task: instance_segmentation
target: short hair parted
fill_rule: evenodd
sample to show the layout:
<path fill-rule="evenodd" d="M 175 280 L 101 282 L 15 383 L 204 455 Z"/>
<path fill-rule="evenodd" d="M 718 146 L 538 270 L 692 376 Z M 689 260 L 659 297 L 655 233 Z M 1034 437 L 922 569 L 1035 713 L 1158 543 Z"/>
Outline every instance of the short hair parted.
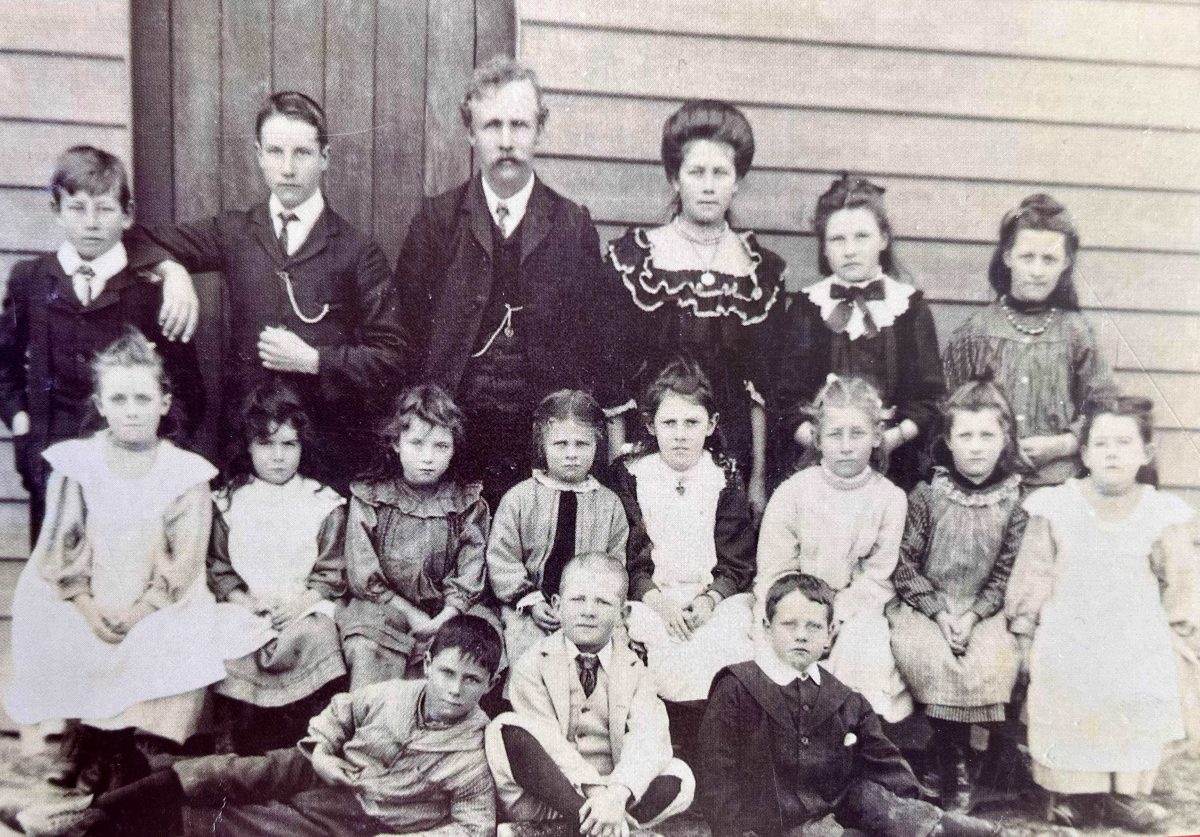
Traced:
<path fill-rule="evenodd" d="M 242 402 L 236 419 L 237 447 L 224 470 L 222 486 L 230 492 L 248 483 L 253 475 L 253 466 L 248 447 L 254 442 L 266 442 L 279 427 L 289 425 L 296 431 L 301 447 L 300 473 L 305 472 L 305 465 L 312 453 L 313 437 L 310 418 L 298 393 L 289 385 L 277 379 L 270 379 L 252 389 Z"/>
<path fill-rule="evenodd" d="M 307 95 L 296 91 L 281 91 L 271 95 L 257 113 L 255 127 L 256 140 L 260 142 L 263 124 L 272 116 L 281 115 L 308 123 L 316 129 L 319 148 L 326 149 L 329 141 L 325 114 L 320 105 Z"/>
<path fill-rule="evenodd" d="M 1065 206 L 1047 194 L 1037 193 L 1024 198 L 1020 205 L 1006 214 L 1001 222 L 997 244 L 989 265 L 989 283 L 1000 297 L 1010 293 L 1012 280 L 1011 269 L 1004 263 L 1004 257 L 1014 246 L 1018 233 L 1022 230 L 1051 231 L 1064 235 L 1064 247 L 1068 262 L 1056 286 L 1045 301 L 1049 305 L 1072 311 L 1079 311 L 1079 302 L 1073 279 L 1076 257 L 1080 244 L 1080 236 L 1074 220 Z"/>
<path fill-rule="evenodd" d="M 832 623 L 836 593 L 829 584 L 815 576 L 799 572 L 788 572 L 775 579 L 770 586 L 766 595 L 764 605 L 766 619 L 768 623 L 773 621 L 780 601 L 793 592 L 800 592 L 807 600 L 826 606 L 828 620 Z"/>
<path fill-rule="evenodd" d="M 1006 474 L 1028 472 L 1028 467 L 1021 457 L 1014 412 L 1001 387 L 993 381 L 989 374 L 964 382 L 947 398 L 942 407 L 943 424 L 947 440 L 953 431 L 955 417 L 958 413 L 967 412 L 995 411 L 1004 439 L 1004 447 L 1000 456 L 998 466 Z"/>
<path fill-rule="evenodd" d="M 538 405 L 533 414 L 531 451 L 533 467 L 543 469 L 547 467 L 545 451 L 545 435 L 552 423 L 559 421 L 573 421 L 592 429 L 596 439 L 596 462 L 607 462 L 607 446 L 606 419 L 603 410 L 592 396 L 584 391 L 563 389 L 546 396 Z"/>
<path fill-rule="evenodd" d="M 755 151 L 755 140 L 750 123 L 739 109 L 723 101 L 711 100 L 694 100 L 686 102 L 664 122 L 661 146 L 661 157 L 665 172 L 670 181 L 678 180 L 687 143 L 693 140 L 702 139 L 729 145 L 734 150 L 734 167 L 738 179 L 745 177 L 751 167 Z"/>
<path fill-rule="evenodd" d="M 499 634 L 494 627 L 481 617 L 468 614 L 459 614 L 446 621 L 434 636 L 429 649 L 430 660 L 435 658 L 444 650 L 457 650 L 461 656 L 477 663 L 491 675 L 495 675 L 498 669 L 501 656 L 502 642 Z"/>
<path fill-rule="evenodd" d="M 104 150 L 88 145 L 77 145 L 66 150 L 57 159 L 50 185 L 52 207 L 57 211 L 64 195 L 73 195 L 82 192 L 92 197 L 115 193 L 123 211 L 130 215 L 132 211 L 132 195 L 125 166 L 118 157 Z"/>
<path fill-rule="evenodd" d="M 833 214 L 844 209 L 867 208 L 875 218 L 881 232 L 887 239 L 887 245 L 880 254 L 880 266 L 886 274 L 896 276 L 897 266 L 893 251 L 894 239 L 890 222 L 886 210 L 883 197 L 886 189 L 864 178 L 854 177 L 844 171 L 818 199 L 813 220 L 818 246 L 818 266 L 821 276 L 830 276 L 833 272 L 825 251 L 824 241 L 827 225 Z"/>
<path fill-rule="evenodd" d="M 595 572 L 608 573 L 619 580 L 619 590 L 622 600 L 628 597 L 629 579 L 629 573 L 624 562 L 605 553 L 584 553 L 574 556 L 563 568 L 560 580 L 559 596 L 566 596 L 565 591 L 568 585 L 568 578 L 575 573 L 584 572 Z"/>
<path fill-rule="evenodd" d="M 505 55 L 497 55 L 475 69 L 470 82 L 460 103 L 460 116 L 465 127 L 470 132 L 473 127 L 471 105 L 473 101 L 512 82 L 521 81 L 529 81 L 534 89 L 537 105 L 536 125 L 539 129 L 543 128 L 548 117 L 549 111 L 544 102 L 543 92 L 535 71 L 525 63 Z"/>
<path fill-rule="evenodd" d="M 133 326 L 129 326 L 126 332 L 97 354 L 91 362 L 94 393 L 99 396 L 103 373 L 112 369 L 142 367 L 149 369 L 154 375 L 163 393 L 169 395 L 171 391 L 170 381 L 160 355 L 152 342 Z"/>

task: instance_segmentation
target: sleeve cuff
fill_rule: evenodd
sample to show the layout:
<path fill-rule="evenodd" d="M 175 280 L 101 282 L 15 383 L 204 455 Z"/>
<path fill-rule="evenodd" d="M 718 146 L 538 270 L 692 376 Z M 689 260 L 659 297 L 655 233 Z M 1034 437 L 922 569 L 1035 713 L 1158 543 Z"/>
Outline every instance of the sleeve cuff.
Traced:
<path fill-rule="evenodd" d="M 766 402 L 764 398 L 757 389 L 753 382 L 748 380 L 744 382 L 744 386 L 752 403 L 753 403 L 764 409 L 766 408 Z"/>
<path fill-rule="evenodd" d="M 67 579 L 59 582 L 58 587 L 60 598 L 65 601 L 71 600 L 81 595 L 90 593 L 90 579 L 86 578 L 75 578 L 73 579 Z"/>
<path fill-rule="evenodd" d="M 630 598 L 635 601 L 641 601 L 647 593 L 657 588 L 652 579 L 648 576 L 639 576 L 631 579 L 630 590 Z"/>
<path fill-rule="evenodd" d="M 1018 616 L 1011 619 L 1009 623 L 1009 631 L 1015 635 L 1032 635 L 1036 627 L 1036 622 L 1032 618 L 1025 616 Z"/>
<path fill-rule="evenodd" d="M 536 604 L 546 602 L 545 598 L 543 594 L 540 590 L 532 590 L 519 599 L 515 605 L 515 609 L 520 612 L 526 611 Z"/>
<path fill-rule="evenodd" d="M 616 406 L 603 408 L 603 412 L 606 419 L 611 419 L 624 414 L 636 408 L 636 401 L 632 398 L 624 403 Z"/>
<path fill-rule="evenodd" d="M 935 594 L 922 596 L 918 601 L 918 608 L 922 614 L 931 619 L 935 619 L 946 608 L 940 597 Z"/>
<path fill-rule="evenodd" d="M 172 603 L 172 599 L 166 591 L 156 587 L 152 587 L 145 591 L 139 600 L 148 604 L 157 610 L 168 606 Z"/>
<path fill-rule="evenodd" d="M 722 597 L 722 600 L 727 599 L 738 593 L 736 586 L 730 579 L 724 577 L 720 577 L 714 579 L 707 589 L 716 593 Z"/>
<path fill-rule="evenodd" d="M 971 609 L 982 621 L 992 617 L 1001 609 L 999 605 L 983 598 L 977 598 Z"/>

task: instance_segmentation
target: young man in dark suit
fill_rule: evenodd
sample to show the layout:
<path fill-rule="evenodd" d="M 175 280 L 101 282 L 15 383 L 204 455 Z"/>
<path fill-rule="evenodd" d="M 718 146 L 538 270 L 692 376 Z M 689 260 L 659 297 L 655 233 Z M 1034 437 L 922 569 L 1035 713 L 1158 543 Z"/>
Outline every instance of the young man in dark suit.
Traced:
<path fill-rule="evenodd" d="M 386 405 L 400 385 L 406 343 L 396 310 L 396 296 L 383 250 L 329 207 L 320 188 L 331 157 L 324 113 L 312 99 L 296 91 L 273 94 L 256 116 L 257 160 L 271 193 L 269 198 L 245 211 L 227 211 L 199 222 L 139 231 L 143 248 L 157 248 L 192 272 L 221 271 L 227 284 L 230 316 L 229 349 L 223 368 L 223 440 L 228 447 L 231 420 L 246 393 L 271 374 L 283 376 L 302 396 L 316 432 L 316 450 L 310 452 L 314 476 L 343 490 L 367 460 L 372 448 L 371 426 L 380 405 Z M 171 264 L 158 267 L 170 276 Z"/>

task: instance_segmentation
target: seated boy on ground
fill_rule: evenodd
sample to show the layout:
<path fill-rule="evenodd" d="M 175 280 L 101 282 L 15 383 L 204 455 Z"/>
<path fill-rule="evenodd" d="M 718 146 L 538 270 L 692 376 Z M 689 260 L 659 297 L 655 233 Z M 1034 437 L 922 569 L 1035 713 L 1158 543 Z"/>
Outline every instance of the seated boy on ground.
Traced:
<path fill-rule="evenodd" d="M 945 811 L 917 798 L 918 782 L 898 750 L 882 733 L 880 720 L 863 696 L 849 689 L 816 662 L 828 648 L 835 593 L 826 583 L 810 575 L 789 572 L 770 586 L 765 602 L 764 642 L 754 660 L 726 667 L 715 678 L 699 736 L 698 799 L 716 837 L 728 835 L 799 835 L 826 831 L 825 818 L 832 814 L 838 825 L 886 837 L 982 837 L 1007 833 L 994 823 Z"/>
<path fill-rule="evenodd" d="M 334 697 L 329 706 L 311 722 L 308 736 L 295 748 L 275 750 L 261 756 L 218 755 L 182 761 L 147 778 L 100 796 L 85 810 L 29 809 L 18 818 L 31 831 L 95 837 L 117 835 L 147 837 L 180 833 L 210 835 L 316 837 L 327 835 L 376 835 L 382 832 L 460 837 L 491 835 L 495 827 L 495 788 L 483 752 L 483 732 L 488 720 L 477 701 L 495 684 L 501 646 L 498 632 L 479 616 L 459 615 L 448 621 L 435 635 L 425 661 L 426 680 L 390 680 Z"/>
<path fill-rule="evenodd" d="M 612 638 L 625 613 L 628 575 L 622 562 L 600 553 L 576 556 L 563 570 L 559 591 L 551 600 L 562 628 L 536 642 L 512 667 L 509 684 L 513 712 L 498 716 L 486 731 L 486 751 L 496 782 L 504 819 L 522 821 L 562 819 L 591 837 L 626 835 L 631 824 L 651 825 L 687 809 L 694 792 L 694 779 L 687 765 L 673 757 L 666 712 L 643 661 L 625 644 Z"/>

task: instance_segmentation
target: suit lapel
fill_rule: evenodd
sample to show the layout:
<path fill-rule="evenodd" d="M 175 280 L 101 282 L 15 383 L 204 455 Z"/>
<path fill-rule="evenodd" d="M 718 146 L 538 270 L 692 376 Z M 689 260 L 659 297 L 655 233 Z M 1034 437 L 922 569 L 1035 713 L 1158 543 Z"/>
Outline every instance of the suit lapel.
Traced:
<path fill-rule="evenodd" d="M 548 235 L 550 227 L 550 212 L 548 189 L 535 177 L 534 185 L 526 209 L 521 236 L 521 262 L 523 263 Z"/>
<path fill-rule="evenodd" d="M 638 679 L 636 668 L 641 662 L 630 649 L 617 642 L 613 648 L 608 676 L 609 730 L 611 747 L 614 761 L 619 760 L 622 750 L 624 733 Z"/>
<path fill-rule="evenodd" d="M 326 205 L 299 250 L 288 259 L 288 263 L 296 263 L 315 257 L 325 249 L 331 236 L 338 232 L 337 219 Z"/>
<path fill-rule="evenodd" d="M 482 185 L 481 175 L 472 178 L 465 197 L 463 209 L 468 215 L 472 232 L 477 241 L 490 258 L 493 254 L 492 217 L 488 209 Z"/>
<path fill-rule="evenodd" d="M 570 677 L 574 676 L 574 663 L 565 644 L 565 636 L 560 632 L 544 651 L 547 658 L 546 672 L 544 678 L 553 708 L 564 736 L 569 728 L 570 716 Z"/>
<path fill-rule="evenodd" d="M 263 202 L 252 211 L 251 216 L 254 235 L 276 268 L 282 268 L 285 262 L 270 216 L 269 203 Z"/>
<path fill-rule="evenodd" d="M 766 713 L 776 725 L 784 729 L 793 729 L 794 722 L 791 712 L 783 695 L 783 688 L 770 679 L 757 665 L 731 667 L 729 671 L 741 681 L 750 691 Z"/>
<path fill-rule="evenodd" d="M 817 728 L 836 712 L 846 700 L 850 694 L 850 690 L 822 667 L 821 676 L 821 685 L 811 713 L 810 728 Z"/>

